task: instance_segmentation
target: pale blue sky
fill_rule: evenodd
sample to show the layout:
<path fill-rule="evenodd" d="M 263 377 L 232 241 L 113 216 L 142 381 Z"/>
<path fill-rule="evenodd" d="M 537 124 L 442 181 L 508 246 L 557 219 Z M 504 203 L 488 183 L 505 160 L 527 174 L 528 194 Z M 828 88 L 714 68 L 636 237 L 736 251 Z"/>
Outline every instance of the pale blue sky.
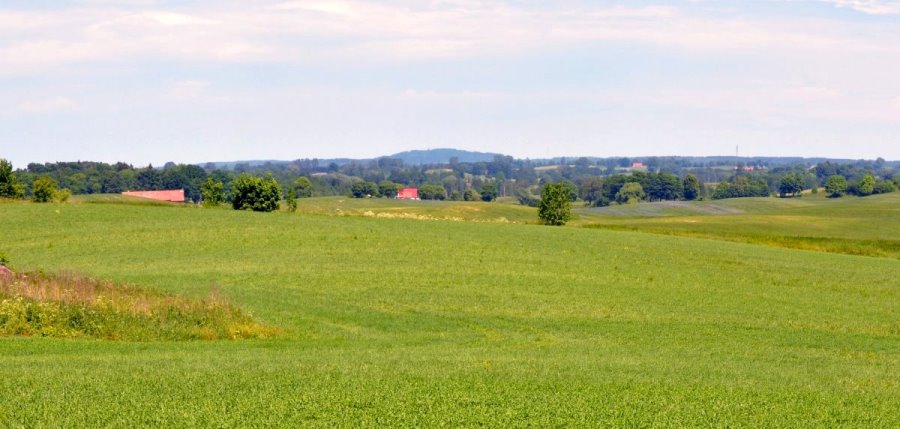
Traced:
<path fill-rule="evenodd" d="M 220 160 L 370 157 L 411 149 L 448 147 L 505 153 L 519 157 L 571 156 L 732 155 L 737 144 L 746 156 L 815 156 L 900 159 L 900 0 L 590 1 L 393 0 L 381 1 L 309 0 L 302 1 L 2 0 L 0 4 L 0 155 L 20 167 L 29 162 L 85 160 L 122 161 L 137 164 Z"/>

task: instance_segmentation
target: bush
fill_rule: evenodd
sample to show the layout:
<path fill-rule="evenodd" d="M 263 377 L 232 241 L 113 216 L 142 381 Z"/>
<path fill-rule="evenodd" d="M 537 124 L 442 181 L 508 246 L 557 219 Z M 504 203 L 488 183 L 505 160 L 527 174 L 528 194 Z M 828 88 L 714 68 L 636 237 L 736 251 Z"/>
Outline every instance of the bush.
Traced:
<path fill-rule="evenodd" d="M 33 202 L 44 203 L 52 201 L 57 190 L 57 184 L 55 180 L 46 176 L 41 176 L 34 181 L 32 186 Z"/>
<path fill-rule="evenodd" d="M 55 193 L 54 198 L 57 202 L 62 203 L 66 203 L 72 195 L 72 193 L 69 189 L 65 188 L 59 190 Z"/>
<path fill-rule="evenodd" d="M 468 189 L 470 190 L 466 190 L 463 194 L 463 200 L 466 201 L 477 201 L 481 200 L 481 195 L 476 191 L 472 189 Z"/>
<path fill-rule="evenodd" d="M 274 178 L 270 174 L 263 178 L 252 176 L 245 174 L 241 174 L 233 183 L 233 194 L 232 205 L 235 210 L 249 210 L 263 212 L 270 212 L 278 209 L 282 194 L 281 187 Z"/>

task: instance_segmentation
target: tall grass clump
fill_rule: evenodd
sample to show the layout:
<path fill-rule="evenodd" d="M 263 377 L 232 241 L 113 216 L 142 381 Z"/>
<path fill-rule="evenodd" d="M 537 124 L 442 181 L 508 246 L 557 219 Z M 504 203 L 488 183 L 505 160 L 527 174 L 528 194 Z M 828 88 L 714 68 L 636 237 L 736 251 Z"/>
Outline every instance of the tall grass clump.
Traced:
<path fill-rule="evenodd" d="M 221 295 L 214 293 L 203 299 L 191 299 L 164 294 L 126 285 L 121 285 L 71 274 L 51 275 L 40 273 L 0 275 L 0 336 L 38 336 L 72 338 L 91 338 L 134 341 L 239 339 L 271 337 L 275 330 L 255 322 L 249 314 L 230 304 Z"/>

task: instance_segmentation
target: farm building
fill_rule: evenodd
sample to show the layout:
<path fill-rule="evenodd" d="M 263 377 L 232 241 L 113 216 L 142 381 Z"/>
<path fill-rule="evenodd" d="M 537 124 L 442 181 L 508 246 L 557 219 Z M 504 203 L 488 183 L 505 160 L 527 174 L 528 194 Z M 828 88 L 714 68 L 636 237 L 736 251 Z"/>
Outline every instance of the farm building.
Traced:
<path fill-rule="evenodd" d="M 123 192 L 122 195 L 129 196 L 152 199 L 157 201 L 176 202 L 182 203 L 185 202 L 185 197 L 183 188 L 176 190 L 146 191 L 141 191 Z"/>
<path fill-rule="evenodd" d="M 397 194 L 396 199 L 404 199 L 419 200 L 418 188 L 402 188 Z"/>

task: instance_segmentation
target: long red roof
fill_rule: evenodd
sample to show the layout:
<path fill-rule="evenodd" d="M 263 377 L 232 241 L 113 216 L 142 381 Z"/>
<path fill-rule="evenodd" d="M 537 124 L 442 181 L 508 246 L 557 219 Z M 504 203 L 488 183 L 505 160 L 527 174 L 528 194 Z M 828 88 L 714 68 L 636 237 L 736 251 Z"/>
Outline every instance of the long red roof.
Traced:
<path fill-rule="evenodd" d="M 145 191 L 122 192 L 122 195 L 131 196 L 169 202 L 185 202 L 184 189 L 180 189 L 178 190 Z"/>

